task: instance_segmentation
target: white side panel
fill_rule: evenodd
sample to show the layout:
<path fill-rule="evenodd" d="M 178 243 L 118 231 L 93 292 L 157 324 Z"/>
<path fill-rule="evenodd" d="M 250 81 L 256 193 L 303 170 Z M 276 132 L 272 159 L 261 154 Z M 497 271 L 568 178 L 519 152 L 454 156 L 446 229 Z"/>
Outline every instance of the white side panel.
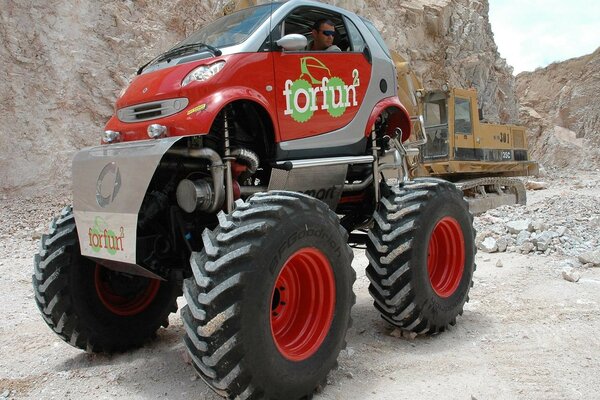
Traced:
<path fill-rule="evenodd" d="M 76 222 L 80 245 L 82 255 L 113 260 L 128 263 L 135 264 L 136 260 L 136 240 L 137 214 L 126 214 L 95 212 L 75 211 L 74 214 Z"/>

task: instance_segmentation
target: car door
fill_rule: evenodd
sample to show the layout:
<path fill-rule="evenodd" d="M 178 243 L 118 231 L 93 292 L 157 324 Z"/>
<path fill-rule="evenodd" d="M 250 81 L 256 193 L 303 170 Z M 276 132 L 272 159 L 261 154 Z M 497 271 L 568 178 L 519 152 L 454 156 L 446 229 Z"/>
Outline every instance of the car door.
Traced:
<path fill-rule="evenodd" d="M 334 41 L 344 51 L 277 51 L 273 53 L 277 115 L 281 140 L 286 141 L 314 136 L 337 130 L 348 124 L 356 115 L 364 98 L 371 75 L 371 65 L 362 52 L 360 41 L 360 34 L 350 21 L 328 10 L 320 10 L 314 7 L 295 9 L 278 28 L 279 34 L 300 33 L 310 38 L 311 24 L 319 18 L 319 12 L 334 22 L 337 36 Z"/>

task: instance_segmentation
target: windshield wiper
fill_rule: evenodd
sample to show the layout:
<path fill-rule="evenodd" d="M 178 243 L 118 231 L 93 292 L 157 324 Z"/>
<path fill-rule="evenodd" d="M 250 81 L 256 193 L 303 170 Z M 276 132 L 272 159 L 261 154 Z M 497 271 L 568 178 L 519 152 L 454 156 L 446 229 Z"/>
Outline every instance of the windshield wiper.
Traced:
<path fill-rule="evenodd" d="M 222 54 L 221 50 L 213 46 L 203 43 L 198 43 L 199 46 L 205 47 L 209 49 L 213 54 L 216 57 L 220 56 Z"/>
<path fill-rule="evenodd" d="M 219 56 L 223 53 L 217 48 L 204 43 L 193 43 L 179 46 L 172 49 L 156 57 L 145 64 L 138 69 L 137 74 L 140 75 L 144 69 L 149 65 L 155 62 L 161 62 L 159 61 L 169 60 L 174 57 L 185 53 L 191 50 L 197 49 L 198 51 L 203 48 L 210 50 L 214 56 Z"/>
<path fill-rule="evenodd" d="M 190 52 L 190 50 L 195 50 L 199 51 L 203 48 L 207 48 L 212 52 L 214 56 L 219 56 L 222 54 L 221 50 L 209 45 L 202 43 L 193 43 L 179 46 L 172 49 L 158 56 L 156 59 L 157 62 L 168 60 L 170 61 L 171 58 Z"/>

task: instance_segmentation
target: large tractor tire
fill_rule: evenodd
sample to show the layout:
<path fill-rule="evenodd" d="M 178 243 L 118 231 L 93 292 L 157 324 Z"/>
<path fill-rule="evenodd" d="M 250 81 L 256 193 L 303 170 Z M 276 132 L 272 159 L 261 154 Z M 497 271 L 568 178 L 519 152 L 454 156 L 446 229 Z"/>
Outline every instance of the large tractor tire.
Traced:
<path fill-rule="evenodd" d="M 398 187 L 384 188 L 387 195 L 383 197 L 374 216 L 374 226 L 368 233 L 367 255 L 370 264 L 366 273 L 371 282 L 369 291 L 374 299 L 374 305 L 384 319 L 401 329 L 421 334 L 439 332 L 456 323 L 456 317 L 462 314 L 472 283 L 475 253 L 473 219 L 460 191 L 451 183 L 437 179 L 425 178 L 402 184 Z"/>
<path fill-rule="evenodd" d="M 336 364 L 339 353 L 345 346 L 345 336 L 351 322 L 350 312 L 355 299 L 352 289 L 355 273 L 351 266 L 352 252 L 346 242 L 347 233 L 339 224 L 337 216 L 323 203 L 306 195 L 290 192 L 270 192 L 253 195 L 247 202 L 238 201 L 236 210 L 228 215 L 218 214 L 219 225 L 212 231 L 206 229 L 203 234 L 204 250 L 191 256 L 193 277 L 184 281 L 184 295 L 188 303 L 181 312 L 186 332 L 185 342 L 197 373 L 218 393 L 229 398 L 298 400 L 311 397 L 315 388 L 326 381 L 327 374 Z"/>
<path fill-rule="evenodd" d="M 115 272 L 98 265 L 80 254 L 79 242 L 74 219 L 71 207 L 67 207 L 52 221 L 49 234 L 42 236 L 39 253 L 35 255 L 34 264 L 33 287 L 37 305 L 49 327 L 65 341 L 75 347 L 91 352 L 118 352 L 141 346 L 148 339 L 152 337 L 161 326 L 167 327 L 169 314 L 177 311 L 176 297 L 181 293 L 181 287 L 175 283 Z"/>

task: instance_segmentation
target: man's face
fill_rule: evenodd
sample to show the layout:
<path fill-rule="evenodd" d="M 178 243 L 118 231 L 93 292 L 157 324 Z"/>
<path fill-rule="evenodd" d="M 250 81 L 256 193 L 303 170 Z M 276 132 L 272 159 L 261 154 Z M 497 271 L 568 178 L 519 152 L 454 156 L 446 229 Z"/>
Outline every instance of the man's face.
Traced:
<path fill-rule="evenodd" d="M 314 30 L 312 32 L 313 37 L 314 41 L 314 45 L 313 50 L 325 50 L 333 44 L 335 28 L 331 24 L 323 23 L 318 31 Z"/>

